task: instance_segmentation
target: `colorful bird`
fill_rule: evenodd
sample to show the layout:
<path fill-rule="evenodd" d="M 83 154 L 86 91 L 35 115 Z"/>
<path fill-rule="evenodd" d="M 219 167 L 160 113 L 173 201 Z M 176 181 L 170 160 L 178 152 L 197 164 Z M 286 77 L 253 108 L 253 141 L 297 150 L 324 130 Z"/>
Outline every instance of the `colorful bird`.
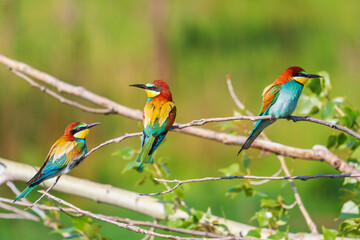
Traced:
<path fill-rule="evenodd" d="M 85 139 L 90 131 L 88 129 L 101 123 L 86 124 L 82 122 L 73 122 L 66 127 L 64 135 L 57 140 L 50 150 L 43 165 L 33 178 L 28 181 L 27 184 L 28 185 L 17 197 L 14 202 L 26 196 L 35 188 L 41 183 L 46 180 L 53 177 L 68 173 L 72 169 L 81 163 L 84 159 L 85 154 L 87 153 L 87 147 Z"/>
<path fill-rule="evenodd" d="M 143 131 L 141 149 L 136 161 L 141 163 L 140 164 L 137 170 L 141 171 L 144 163 L 152 163 L 153 161 L 152 155 L 161 143 L 173 124 L 176 116 L 176 108 L 174 103 L 172 99 L 172 95 L 170 89 L 168 85 L 165 81 L 160 80 L 156 80 L 151 83 L 143 84 L 139 84 L 129 85 L 136 87 L 144 89 L 148 97 L 147 102 L 143 111 Z"/>
<path fill-rule="evenodd" d="M 299 98 L 302 92 L 304 84 L 311 78 L 318 78 L 322 76 L 307 74 L 301 67 L 294 66 L 287 69 L 277 78 L 275 82 L 265 88 L 263 92 L 263 101 L 259 115 L 259 116 L 270 115 L 274 116 L 274 118 L 285 117 L 290 117 L 296 107 Z M 275 119 L 268 119 L 264 120 L 258 120 L 249 136 L 238 153 L 239 154 L 244 149 L 248 149 L 257 137 L 265 128 L 277 120 Z"/>

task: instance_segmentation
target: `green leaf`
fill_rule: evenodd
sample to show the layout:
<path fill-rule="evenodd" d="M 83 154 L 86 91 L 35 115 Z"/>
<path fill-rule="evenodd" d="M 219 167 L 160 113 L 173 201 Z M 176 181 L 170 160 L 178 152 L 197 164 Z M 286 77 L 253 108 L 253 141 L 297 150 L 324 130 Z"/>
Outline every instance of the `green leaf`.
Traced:
<path fill-rule="evenodd" d="M 350 201 L 345 202 L 343 206 L 342 207 L 341 212 L 339 218 L 343 218 L 358 217 L 359 215 L 359 208 L 354 202 L 350 200 Z"/>
<path fill-rule="evenodd" d="M 285 234 L 284 232 L 278 232 L 275 234 L 271 234 L 273 235 L 268 236 L 268 239 L 274 239 L 279 240 L 283 238 L 284 238 Z"/>
<path fill-rule="evenodd" d="M 134 161 L 130 161 L 132 162 L 127 163 L 125 167 L 124 168 L 121 173 L 123 174 L 130 170 L 138 168 L 137 167 L 138 163 Z"/>
<path fill-rule="evenodd" d="M 350 177 L 346 177 L 344 180 L 343 185 L 349 184 L 353 184 L 357 183 L 357 180 L 354 178 Z"/>
<path fill-rule="evenodd" d="M 360 236 L 360 218 L 351 218 L 346 220 L 342 223 L 341 224 L 339 228 L 339 235 L 344 236 L 350 237 L 354 237 L 355 238 Z"/>
<path fill-rule="evenodd" d="M 339 147 L 345 143 L 347 138 L 346 139 L 346 135 L 344 133 L 340 133 L 338 136 L 337 141 L 337 147 Z"/>
<path fill-rule="evenodd" d="M 255 228 L 257 229 L 253 229 L 249 231 L 248 232 L 246 236 L 246 237 L 250 237 L 261 238 L 261 228 Z"/>
<path fill-rule="evenodd" d="M 326 229 L 323 225 L 322 227 L 323 235 L 324 236 L 324 240 L 335 240 L 338 233 L 338 231 L 330 229 Z"/>
<path fill-rule="evenodd" d="M 357 147 L 355 151 L 352 153 L 351 158 L 356 159 L 360 159 L 360 146 L 358 147 Z"/>
<path fill-rule="evenodd" d="M 300 97 L 299 102 L 299 112 L 300 114 L 309 115 L 317 113 L 321 107 L 322 106 L 320 101 L 317 97 L 313 96 L 308 97 L 310 96 L 303 95 L 305 96 Z"/>
<path fill-rule="evenodd" d="M 327 148 L 331 148 L 332 147 L 336 144 L 337 138 L 335 135 L 331 135 L 328 137 L 327 144 Z"/>
<path fill-rule="evenodd" d="M 93 223 L 86 225 L 86 226 L 84 230 L 84 232 L 88 239 L 96 239 L 100 234 L 99 235 L 101 228 L 101 224 L 99 223 Z"/>
<path fill-rule="evenodd" d="M 257 219 L 258 223 L 261 227 L 267 226 L 269 223 L 269 216 L 268 212 L 263 209 L 263 210 L 260 211 L 255 213 L 255 218 Z"/>
<path fill-rule="evenodd" d="M 120 156 L 125 160 L 131 160 L 133 157 L 135 152 L 133 148 L 131 147 L 127 147 L 122 149 L 121 149 L 113 153 L 112 156 Z"/>
<path fill-rule="evenodd" d="M 72 221 L 74 226 L 77 230 L 84 231 L 87 224 L 88 224 L 93 221 L 92 220 L 91 218 L 86 216 L 81 216 L 83 217 L 73 218 L 72 217 Z"/>
<path fill-rule="evenodd" d="M 194 223 L 198 223 L 201 219 L 203 215 L 203 212 L 198 210 L 194 210 L 192 214 L 192 215 L 194 222 Z"/>
<path fill-rule="evenodd" d="M 279 206 L 279 203 L 275 200 L 267 198 L 263 198 L 265 199 L 261 199 L 261 205 L 259 206 L 263 207 L 267 207 L 272 208 Z"/>
<path fill-rule="evenodd" d="M 226 168 L 220 169 L 218 170 L 224 174 L 226 175 L 224 176 L 230 176 L 239 174 L 240 168 L 239 164 L 237 163 L 233 163 L 235 164 L 232 164 L 228 167 Z"/>
<path fill-rule="evenodd" d="M 211 208 L 209 207 L 208 207 L 205 217 L 207 218 L 205 219 L 210 219 L 212 216 Z"/>
<path fill-rule="evenodd" d="M 165 217 L 169 217 L 171 215 L 175 213 L 175 207 L 174 205 L 169 203 L 165 203 Z"/>
<path fill-rule="evenodd" d="M 184 199 L 186 195 L 184 191 L 182 190 L 184 189 L 178 188 L 174 190 L 175 195 L 180 198 L 183 199 Z"/>
<path fill-rule="evenodd" d="M 179 218 L 174 218 L 170 219 L 167 223 L 168 226 L 175 227 L 182 227 L 183 223 L 183 222 L 184 221 Z"/>
<path fill-rule="evenodd" d="M 254 195 L 254 191 L 252 187 L 249 183 L 244 183 L 243 188 L 243 189 L 245 193 L 245 195 L 249 197 Z"/>
<path fill-rule="evenodd" d="M 324 108 L 323 108 L 321 112 L 322 118 L 323 119 L 327 121 L 330 119 L 331 113 L 332 113 L 335 106 L 335 103 L 331 102 L 329 102 L 329 104 L 328 102 Z"/>
<path fill-rule="evenodd" d="M 321 82 L 320 84 L 320 79 L 318 78 L 315 78 L 311 79 L 307 85 L 307 86 L 311 91 L 317 95 L 319 95 L 322 91 Z"/>

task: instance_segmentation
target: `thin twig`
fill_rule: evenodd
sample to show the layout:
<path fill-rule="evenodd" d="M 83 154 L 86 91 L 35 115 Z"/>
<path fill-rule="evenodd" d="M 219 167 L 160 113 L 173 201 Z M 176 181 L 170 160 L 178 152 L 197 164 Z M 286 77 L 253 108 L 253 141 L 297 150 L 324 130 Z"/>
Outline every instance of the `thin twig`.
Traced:
<path fill-rule="evenodd" d="M 182 233 L 183 234 L 187 234 L 195 236 L 214 237 L 215 237 L 219 238 L 224 236 L 217 234 L 214 233 L 199 231 L 187 229 L 172 227 L 152 222 L 135 220 L 130 219 L 126 218 L 122 218 L 115 216 L 105 216 L 115 221 L 122 222 L 126 223 L 130 225 L 150 227 L 166 231 Z M 77 217 L 81 215 L 75 210 L 71 208 L 64 208 L 58 205 L 56 206 L 51 206 L 39 204 L 37 204 L 36 207 L 42 210 L 49 211 L 60 211 L 71 215 Z M 0 202 L 9 203 L 20 206 L 31 206 L 31 203 L 27 203 L 19 201 L 14 203 L 12 199 L 8 199 L 6 198 L 0 197 Z"/>
<path fill-rule="evenodd" d="M 282 207 L 286 209 L 290 209 L 294 208 L 297 204 L 297 203 L 296 199 L 291 205 L 287 205 L 284 203 L 283 202 Z"/>
<path fill-rule="evenodd" d="M 162 234 L 158 233 L 134 226 L 131 225 L 118 222 L 111 219 L 102 215 L 95 214 L 89 211 L 86 211 L 79 208 L 70 203 L 67 202 L 48 193 L 44 191 L 39 191 L 43 194 L 44 194 L 50 199 L 57 201 L 57 202 L 73 209 L 77 212 L 90 217 L 101 221 L 110 223 L 117 226 L 134 232 L 163 238 L 179 240 L 197 240 L 200 238 L 188 237 L 182 237 L 171 235 Z M 232 236 L 228 237 L 226 237 L 216 238 L 217 239 L 225 240 L 229 239 L 247 239 L 249 238 L 244 238 Z M 206 238 L 201 238 L 204 239 L 208 239 Z M 214 240 L 215 238 L 211 238 Z"/>
<path fill-rule="evenodd" d="M 236 94 L 235 93 L 230 76 L 231 75 L 226 75 L 227 84 L 229 92 L 233 100 L 240 110 L 245 110 L 245 113 L 250 116 L 254 116 L 249 110 L 245 109 L 245 107 L 242 103 L 238 98 Z"/>
<path fill-rule="evenodd" d="M 45 192 L 48 193 L 57 183 L 61 176 L 62 175 L 58 176 L 54 182 Z M 44 196 L 44 194 L 42 195 L 31 205 L 24 210 L 26 210 L 30 209 L 38 203 Z"/>
<path fill-rule="evenodd" d="M 178 129 L 180 130 L 188 127 L 197 126 L 201 126 L 209 123 L 220 122 L 232 121 L 241 120 L 249 120 L 254 122 L 259 120 L 274 119 L 274 116 L 270 115 L 257 116 L 253 116 L 237 115 L 238 116 L 227 117 L 209 118 L 205 118 L 191 121 L 191 122 L 185 124 L 175 125 L 174 124 L 173 129 Z M 357 133 L 345 127 L 329 122 L 319 119 L 308 116 L 304 117 L 298 116 L 291 116 L 287 117 L 281 117 L 276 119 L 288 120 L 292 120 L 293 122 L 306 121 L 311 122 L 330 127 L 331 128 L 344 132 L 354 137 L 359 140 L 360 140 L 360 134 Z"/>
<path fill-rule="evenodd" d="M 174 187 L 166 191 L 157 193 L 145 194 L 141 194 L 150 196 L 155 195 L 162 195 L 173 191 L 181 185 L 185 183 L 197 182 L 212 181 L 222 180 L 241 179 L 246 179 L 269 180 L 300 180 L 305 181 L 310 179 L 321 178 L 335 178 L 356 177 L 360 177 L 360 174 L 315 174 L 317 175 L 297 176 L 283 176 L 279 177 L 273 176 L 255 176 L 251 175 L 237 176 L 230 176 L 210 177 L 198 178 L 194 179 L 180 180 L 175 179 L 173 180 L 161 179 L 155 178 L 156 181 L 162 182 L 173 183 L 177 183 Z"/>
<path fill-rule="evenodd" d="M 117 138 L 111 139 L 103 143 L 102 143 L 96 147 L 90 150 L 84 157 L 86 157 L 93 153 L 95 151 L 109 144 L 115 143 L 119 143 L 119 142 L 123 141 L 123 140 L 131 137 L 140 136 L 142 135 L 142 132 L 138 132 L 136 133 L 129 133 L 131 134 L 125 133 L 124 135 Z"/>
<path fill-rule="evenodd" d="M 270 180 L 266 179 L 268 180 L 254 181 L 250 181 L 249 183 L 253 185 L 261 185 L 266 183 L 270 181 L 272 180 Z M 283 170 L 281 167 L 276 173 L 272 175 L 272 177 L 276 177 L 282 173 L 283 171 Z"/>
<path fill-rule="evenodd" d="M 20 193 L 19 189 L 18 189 L 12 181 L 7 181 L 6 184 L 11 190 L 15 195 L 16 196 L 18 196 Z M 33 207 L 31 210 L 37 214 L 37 215 L 43 219 L 47 218 L 46 217 L 46 214 L 40 209 L 36 207 Z M 21 200 L 20 198 L 21 203 L 27 204 L 29 207 L 31 204 L 26 198 L 22 198 Z M 13 203 L 13 200 L 10 202 Z M 20 201 L 16 202 L 19 203 L 19 202 Z"/>
<path fill-rule="evenodd" d="M 31 214 L 30 213 L 23 210 L 21 210 L 17 208 L 4 203 L 0 202 L 0 208 L 2 208 L 4 209 L 12 212 L 15 213 L 25 219 L 29 219 L 35 221 L 39 221 L 39 218 Z"/>

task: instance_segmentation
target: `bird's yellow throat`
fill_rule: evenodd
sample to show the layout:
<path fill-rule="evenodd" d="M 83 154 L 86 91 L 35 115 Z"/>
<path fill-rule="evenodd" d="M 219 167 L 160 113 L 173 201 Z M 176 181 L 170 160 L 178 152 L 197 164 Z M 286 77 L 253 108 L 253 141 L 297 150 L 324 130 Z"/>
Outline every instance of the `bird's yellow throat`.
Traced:
<path fill-rule="evenodd" d="M 296 81 L 303 85 L 306 84 L 309 79 L 310 78 L 300 77 L 296 77 L 295 80 Z"/>
<path fill-rule="evenodd" d="M 84 139 L 88 136 L 89 132 L 89 129 L 85 129 L 85 130 L 78 132 L 75 134 L 74 133 L 74 137 L 80 139 Z"/>
<path fill-rule="evenodd" d="M 151 98 L 156 96 L 160 94 L 160 92 L 148 90 L 145 90 L 146 94 L 147 94 L 148 98 Z"/>

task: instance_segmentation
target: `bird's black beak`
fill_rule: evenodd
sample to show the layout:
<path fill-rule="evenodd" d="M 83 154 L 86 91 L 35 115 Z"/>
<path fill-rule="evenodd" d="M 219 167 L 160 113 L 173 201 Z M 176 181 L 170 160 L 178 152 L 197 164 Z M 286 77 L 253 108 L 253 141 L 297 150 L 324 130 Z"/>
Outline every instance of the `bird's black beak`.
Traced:
<path fill-rule="evenodd" d="M 134 84 L 132 85 L 128 85 L 131 86 L 136 87 L 144 89 L 145 89 L 149 88 L 144 84 Z"/>
<path fill-rule="evenodd" d="M 100 124 L 102 123 L 100 122 L 95 123 L 87 124 L 86 129 L 88 129 Z"/>
<path fill-rule="evenodd" d="M 322 76 L 311 74 L 307 74 L 306 77 L 309 78 L 322 78 Z"/>

